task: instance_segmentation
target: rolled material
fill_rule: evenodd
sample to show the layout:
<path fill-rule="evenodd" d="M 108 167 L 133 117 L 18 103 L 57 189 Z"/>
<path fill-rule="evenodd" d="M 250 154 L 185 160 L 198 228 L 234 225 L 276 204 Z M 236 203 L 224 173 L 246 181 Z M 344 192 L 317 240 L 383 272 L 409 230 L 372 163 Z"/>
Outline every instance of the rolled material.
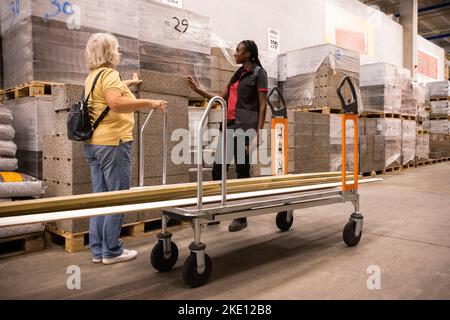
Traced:
<path fill-rule="evenodd" d="M 0 124 L 0 140 L 12 141 L 14 137 L 15 133 L 15 132 L 12 126 L 10 125 Z"/>
<path fill-rule="evenodd" d="M 13 115 L 11 111 L 7 108 L 0 104 L 0 124 L 11 124 L 13 120 Z"/>
<path fill-rule="evenodd" d="M 43 194 L 44 190 L 44 186 L 42 181 L 39 181 L 32 177 L 23 174 L 12 172 L 0 172 L 0 198 L 7 198 L 28 197 L 39 196 Z M 1 205 L 5 206 L 9 204 L 13 204 L 15 202 L 6 202 Z"/>
<path fill-rule="evenodd" d="M 18 169 L 18 160 L 13 158 L 0 158 L 0 171 L 14 171 Z"/>
<path fill-rule="evenodd" d="M 8 141 L 0 140 L 0 157 L 14 157 L 16 156 L 17 148 L 16 144 L 14 142 L 10 141 Z"/>

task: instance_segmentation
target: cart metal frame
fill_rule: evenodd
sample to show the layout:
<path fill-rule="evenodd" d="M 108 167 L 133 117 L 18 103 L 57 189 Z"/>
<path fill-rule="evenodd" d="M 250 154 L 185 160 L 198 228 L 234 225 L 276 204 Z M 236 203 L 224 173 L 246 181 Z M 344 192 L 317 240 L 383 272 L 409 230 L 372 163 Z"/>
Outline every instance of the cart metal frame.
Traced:
<path fill-rule="evenodd" d="M 278 194 L 268 189 L 266 196 L 251 199 L 227 202 L 227 165 L 222 165 L 221 201 L 203 206 L 203 168 L 202 149 L 203 125 L 214 104 L 218 102 L 222 107 L 222 128 L 226 128 L 227 119 L 226 104 L 225 100 L 219 96 L 211 99 L 198 125 L 197 175 L 198 179 L 197 206 L 168 208 L 162 212 L 162 230 L 157 236 L 158 241 L 151 253 L 151 263 L 158 270 L 164 272 L 172 269 L 178 259 L 178 248 L 172 241 L 172 235 L 168 230 L 167 226 L 169 219 L 192 222 L 193 234 L 194 241 L 189 245 L 190 255 L 183 266 L 183 280 L 192 287 L 199 287 L 208 281 L 212 268 L 211 260 L 205 251 L 207 246 L 201 242 L 202 225 L 212 222 L 277 213 L 276 224 L 284 232 L 292 226 L 294 210 L 347 202 L 351 202 L 355 209 L 344 229 L 344 242 L 349 246 L 357 245 L 362 235 L 363 219 L 360 209 L 358 186 L 358 114 L 352 114 L 351 108 L 357 108 L 356 95 L 352 84 L 348 81 L 355 98 L 348 104 L 341 100 L 346 112 L 342 116 L 342 189 L 308 192 L 297 192 Z M 354 121 L 354 176 L 352 185 L 347 182 L 346 159 L 346 124 L 348 120 Z M 222 134 L 222 164 L 227 162 L 226 134 Z M 337 92 L 341 98 L 340 89 L 348 79 L 344 78 Z M 166 174 L 164 170 L 163 175 L 163 182 Z"/>

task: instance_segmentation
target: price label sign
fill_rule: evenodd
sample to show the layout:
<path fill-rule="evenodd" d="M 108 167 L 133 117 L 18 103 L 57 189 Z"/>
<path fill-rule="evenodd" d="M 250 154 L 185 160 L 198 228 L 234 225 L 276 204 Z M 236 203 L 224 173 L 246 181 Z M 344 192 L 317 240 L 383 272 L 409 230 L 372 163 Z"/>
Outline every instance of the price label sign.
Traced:
<path fill-rule="evenodd" d="M 183 8 L 183 4 L 182 0 L 162 0 L 162 3 L 165 4 L 173 6 L 181 9 Z"/>
<path fill-rule="evenodd" d="M 280 35 L 279 31 L 271 28 L 269 28 L 268 31 L 268 50 L 272 52 L 274 52 L 278 54 L 280 53 Z"/>

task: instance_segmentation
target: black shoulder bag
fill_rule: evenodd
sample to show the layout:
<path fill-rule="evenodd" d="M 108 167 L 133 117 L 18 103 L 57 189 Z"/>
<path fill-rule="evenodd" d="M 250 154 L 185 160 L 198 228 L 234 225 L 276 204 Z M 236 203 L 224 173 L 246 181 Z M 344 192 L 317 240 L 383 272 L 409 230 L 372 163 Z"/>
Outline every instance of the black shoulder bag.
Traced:
<path fill-rule="evenodd" d="M 84 93 L 83 91 L 82 99 L 73 105 L 69 113 L 67 122 L 67 126 L 68 138 L 73 141 L 82 141 L 87 140 L 91 138 L 94 131 L 105 117 L 108 113 L 110 109 L 108 105 L 92 126 L 89 115 L 88 103 L 89 99 L 95 88 L 96 84 L 98 80 L 101 75 L 105 70 L 99 72 L 94 80 L 92 87 L 86 99 L 84 99 Z"/>

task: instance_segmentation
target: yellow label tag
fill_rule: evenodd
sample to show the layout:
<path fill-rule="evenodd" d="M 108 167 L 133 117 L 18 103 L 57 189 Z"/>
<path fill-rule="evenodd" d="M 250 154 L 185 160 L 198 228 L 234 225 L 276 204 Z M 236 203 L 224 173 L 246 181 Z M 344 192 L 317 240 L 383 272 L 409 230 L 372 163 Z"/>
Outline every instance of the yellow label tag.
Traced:
<path fill-rule="evenodd" d="M 23 178 L 22 177 L 19 173 L 11 172 L 0 172 L 0 176 L 2 177 L 3 182 L 23 182 Z"/>

